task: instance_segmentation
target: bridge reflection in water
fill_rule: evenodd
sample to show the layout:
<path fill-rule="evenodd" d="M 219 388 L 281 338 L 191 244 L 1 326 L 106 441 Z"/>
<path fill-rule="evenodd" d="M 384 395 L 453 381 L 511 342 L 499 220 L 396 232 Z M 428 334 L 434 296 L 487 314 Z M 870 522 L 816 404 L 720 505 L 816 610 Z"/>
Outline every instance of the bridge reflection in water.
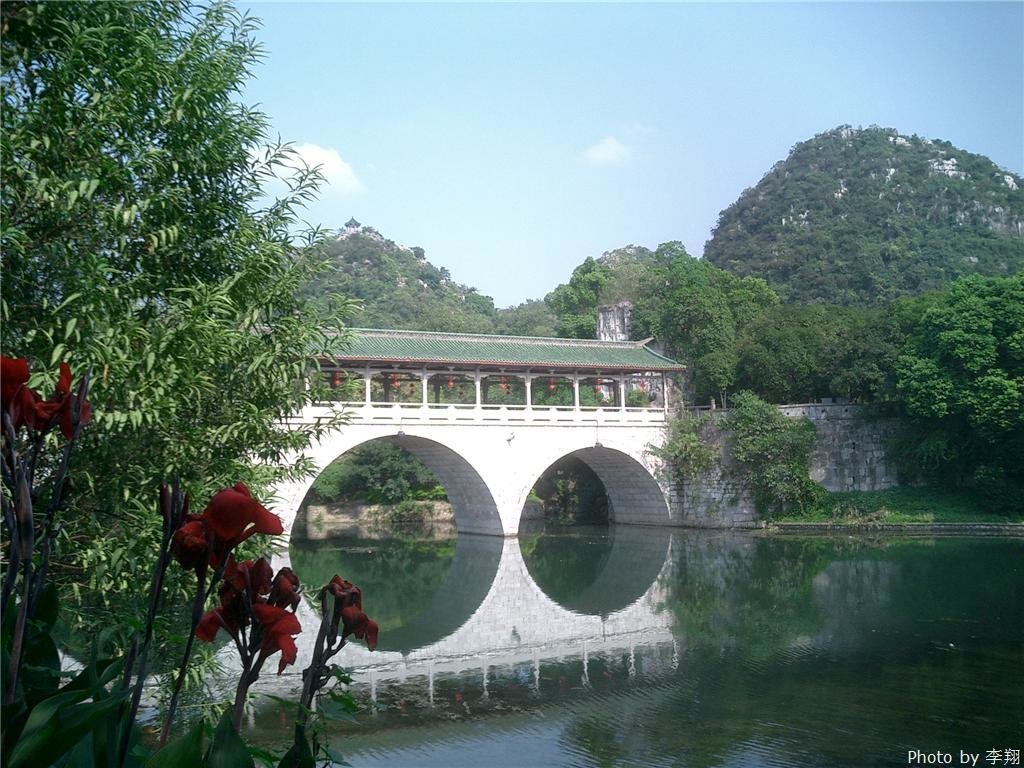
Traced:
<path fill-rule="evenodd" d="M 446 541 L 347 541 L 343 547 L 328 541 L 293 542 L 288 558 L 279 557 L 274 568 L 290 564 L 305 584 L 323 583 L 337 572 L 364 589 L 364 609 L 381 623 L 380 645 L 372 654 L 356 641 L 345 648 L 335 661 L 351 670 L 356 688 L 367 686 L 374 701 L 383 685 L 421 683 L 432 702 L 435 676 L 478 674 L 486 696 L 488 677 L 532 665 L 535 687 L 540 685 L 540 665 L 547 660 L 580 659 L 585 680 L 591 654 L 624 655 L 632 669 L 636 651 L 665 645 L 670 656 L 674 647 L 671 612 L 662 610 L 670 580 L 673 533 L 668 529 L 616 527 L 588 536 L 555 537 L 528 533 L 520 539 L 465 535 Z M 293 671 L 307 665 L 319 618 L 305 602 L 297 612 L 305 630 L 297 639 L 299 655 Z M 299 680 L 295 674 L 261 678 L 262 691 L 297 689 Z M 396 548 L 404 552 L 397 562 L 386 559 Z"/>

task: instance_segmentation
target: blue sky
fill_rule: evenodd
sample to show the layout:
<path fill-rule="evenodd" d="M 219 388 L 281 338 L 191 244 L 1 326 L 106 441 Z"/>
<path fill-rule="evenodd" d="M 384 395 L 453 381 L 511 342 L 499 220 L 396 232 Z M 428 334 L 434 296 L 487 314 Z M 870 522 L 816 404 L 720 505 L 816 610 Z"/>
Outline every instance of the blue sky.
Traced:
<path fill-rule="evenodd" d="M 680 239 L 692 254 L 700 255 L 720 212 L 800 141 L 842 124 L 883 126 L 942 140 L 990 157 L 1004 168 L 1024 175 L 1024 3 L 584 4 L 239 4 L 264 21 L 258 36 L 268 53 L 244 95 L 269 115 L 274 132 L 300 146 L 305 157 L 324 164 L 330 183 L 306 214 L 309 221 L 339 228 L 352 216 L 400 243 L 425 247 L 427 258 L 504 306 L 545 295 L 587 257 L 630 243 L 649 246 Z"/>

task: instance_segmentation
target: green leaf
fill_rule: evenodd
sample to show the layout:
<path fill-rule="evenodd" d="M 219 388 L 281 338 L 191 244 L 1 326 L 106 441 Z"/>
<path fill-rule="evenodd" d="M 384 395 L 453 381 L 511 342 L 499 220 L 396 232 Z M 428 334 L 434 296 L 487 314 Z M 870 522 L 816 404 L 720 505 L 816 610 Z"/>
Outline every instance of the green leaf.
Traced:
<path fill-rule="evenodd" d="M 232 709 L 228 708 L 220 720 L 214 732 L 213 739 L 206 761 L 206 768 L 255 768 L 255 764 L 244 742 L 234 729 L 232 722 Z"/>
<path fill-rule="evenodd" d="M 278 768 L 315 768 L 315 761 L 308 744 L 305 738 L 301 738 L 298 742 L 294 743 L 291 748 L 287 751 L 278 765 Z"/>
<path fill-rule="evenodd" d="M 145 764 L 145 768 L 194 768 L 200 764 L 202 759 L 203 723 L 199 722 L 188 732 L 168 744 L 151 756 Z"/>
<path fill-rule="evenodd" d="M 61 693 L 68 693 L 74 691 L 81 691 L 83 696 L 96 687 L 101 687 L 106 685 L 118 675 L 123 667 L 123 659 L 101 659 L 88 665 L 61 689 Z"/>
<path fill-rule="evenodd" d="M 22 735 L 12 753 L 8 768 L 37 768 L 51 764 L 70 750 L 110 713 L 119 706 L 127 691 L 96 702 L 79 702 L 88 693 L 84 691 L 74 691 L 54 696 L 42 702 L 31 711 Z"/>

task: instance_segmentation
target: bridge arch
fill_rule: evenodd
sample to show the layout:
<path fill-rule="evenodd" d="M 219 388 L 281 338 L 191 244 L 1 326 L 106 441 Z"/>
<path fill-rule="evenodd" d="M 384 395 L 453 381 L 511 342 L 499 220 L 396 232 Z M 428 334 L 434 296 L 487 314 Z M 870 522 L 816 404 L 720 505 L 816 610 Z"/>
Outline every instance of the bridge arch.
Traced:
<path fill-rule="evenodd" d="M 571 456 L 584 462 L 594 471 L 604 486 L 609 503 L 609 521 L 616 523 L 651 525 L 673 525 L 672 512 L 665 491 L 656 478 L 654 468 L 647 463 L 643 445 L 621 444 L 606 445 L 596 442 L 571 450 L 543 455 L 534 463 L 525 483 L 519 490 L 520 508 L 524 505 L 529 494 L 537 481 L 546 470 L 562 458 Z"/>
<path fill-rule="evenodd" d="M 355 448 L 377 440 L 389 442 L 404 449 L 422 461 L 436 476 L 448 495 L 457 528 L 460 532 L 502 535 L 503 529 L 495 500 L 488 485 L 474 466 L 457 448 L 436 439 L 414 434 L 415 428 L 410 428 L 408 432 L 400 426 L 383 425 L 368 429 L 353 429 L 344 427 L 323 439 L 307 453 L 317 471 L 308 477 L 285 484 L 278 489 L 274 510 L 283 519 L 286 537 L 290 535 L 303 502 L 318 475 L 332 462 Z"/>

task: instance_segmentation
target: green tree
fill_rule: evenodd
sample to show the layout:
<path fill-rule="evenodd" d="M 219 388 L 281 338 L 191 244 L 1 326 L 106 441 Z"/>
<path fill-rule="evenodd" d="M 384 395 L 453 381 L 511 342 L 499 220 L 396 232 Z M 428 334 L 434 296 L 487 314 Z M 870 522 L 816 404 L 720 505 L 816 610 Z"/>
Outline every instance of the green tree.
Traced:
<path fill-rule="evenodd" d="M 281 419 L 324 394 L 319 376 L 307 376 L 313 355 L 329 353 L 338 344 L 344 305 L 311 305 L 296 294 L 320 269 L 316 233 L 295 237 L 296 211 L 315 191 L 318 174 L 307 169 L 293 177 L 288 195 L 268 202 L 262 188 L 282 167 L 288 147 L 267 146 L 267 119 L 238 101 L 244 82 L 261 54 L 254 38 L 255 22 L 226 3 L 140 2 L 3 3 L 2 7 L 2 131 L 0 135 L 0 264 L 3 274 L 3 351 L 46 363 L 66 358 L 78 374 L 92 368 L 93 423 L 84 431 L 74 479 L 74 517 L 65 535 L 76 547 L 62 552 L 64 566 L 83 569 L 100 595 L 126 612 L 145 602 L 116 596 L 143 590 L 160 527 L 152 496 L 160 482 L 178 474 L 199 505 L 216 489 L 243 479 L 262 495 L 273 478 L 307 471 L 306 461 L 282 468 L 283 460 L 306 446 L 316 429 L 291 429 Z"/>
<path fill-rule="evenodd" d="M 897 353 L 895 324 L 889 314 L 881 310 L 815 305 L 788 305 L 771 307 L 743 329 L 738 346 L 737 386 L 749 390 L 773 403 L 799 403 L 835 396 L 863 402 L 882 399 L 891 393 L 893 370 Z"/>
<path fill-rule="evenodd" d="M 739 476 L 750 489 L 761 514 L 770 515 L 791 512 L 802 513 L 811 511 L 824 501 L 825 490 L 809 478 L 809 460 L 816 436 L 815 428 L 808 419 L 795 419 L 788 417 L 750 392 L 742 391 L 734 394 L 723 426 L 728 431 L 729 453 Z"/>
<path fill-rule="evenodd" d="M 328 501 L 364 500 L 371 503 L 395 504 L 413 498 L 445 498 L 437 478 L 419 459 L 400 447 L 386 442 L 374 441 L 354 449 L 327 466 L 317 478 L 312 489 L 322 499 Z"/>
<path fill-rule="evenodd" d="M 597 310 L 604 287 L 611 276 L 611 270 L 602 262 L 589 257 L 574 270 L 569 282 L 558 286 L 544 300 L 558 318 L 557 335 L 564 337 L 592 339 L 596 338 L 597 324 Z"/>
<path fill-rule="evenodd" d="M 1019 504 L 1019 489 L 1024 487 L 1024 338 L 1024 274 L 1006 278 L 965 277 L 953 283 L 945 294 L 923 303 L 926 308 L 909 327 L 903 353 L 897 362 L 897 390 L 901 404 L 914 425 L 908 443 L 918 466 L 964 484 L 978 484 L 997 492 L 1002 503 Z"/>
<path fill-rule="evenodd" d="M 659 246 L 655 255 L 669 266 L 651 268 L 647 276 L 634 313 L 637 334 L 653 336 L 664 342 L 691 367 L 695 397 L 702 402 L 711 396 L 720 397 L 735 384 L 739 356 L 738 345 L 740 330 L 779 301 L 764 282 L 756 278 L 739 278 L 702 260 L 691 257 L 679 242 L 670 242 Z"/>
<path fill-rule="evenodd" d="M 530 300 L 521 304 L 505 309 L 498 310 L 495 322 L 497 333 L 504 335 L 537 336 L 544 336 L 551 337 L 556 336 L 558 319 L 543 300 Z"/>

